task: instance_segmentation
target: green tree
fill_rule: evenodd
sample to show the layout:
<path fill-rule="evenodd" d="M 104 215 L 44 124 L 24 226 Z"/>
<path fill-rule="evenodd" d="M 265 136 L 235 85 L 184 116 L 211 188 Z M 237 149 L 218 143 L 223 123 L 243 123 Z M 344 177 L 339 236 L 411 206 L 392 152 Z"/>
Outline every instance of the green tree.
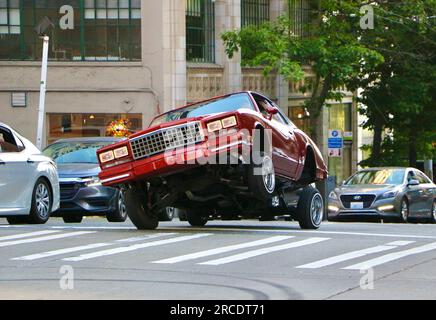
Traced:
<path fill-rule="evenodd" d="M 378 65 L 383 62 L 383 57 L 376 51 L 362 44 L 359 38 L 362 31 L 359 24 L 361 1 L 352 1 L 320 0 L 319 5 L 312 13 L 316 17 L 311 24 L 306 26 L 309 36 L 303 36 L 292 33 L 292 20 L 288 14 L 283 15 L 275 21 L 268 22 L 259 27 L 245 27 L 240 30 L 229 31 L 222 34 L 228 56 L 232 57 L 235 51 L 242 50 L 243 56 L 243 65 L 250 66 L 263 66 L 265 75 L 273 71 L 283 76 L 290 81 L 300 81 L 304 76 L 303 66 L 310 66 L 315 74 L 314 80 L 301 90 L 311 92 L 311 97 L 307 101 L 305 105 L 310 115 L 311 134 L 314 140 L 318 140 L 316 128 L 321 110 L 327 99 L 341 100 L 342 96 L 338 89 L 345 87 L 351 90 L 357 89 L 360 85 L 360 80 Z"/>
<path fill-rule="evenodd" d="M 371 129 L 375 132 L 371 149 L 372 153 L 370 158 L 362 163 L 366 165 L 382 165 L 387 163 L 415 166 L 418 158 L 430 158 L 436 156 L 432 144 L 436 139 L 436 103 L 435 99 L 436 87 L 436 66 L 435 61 L 436 47 L 435 18 L 436 0 L 405 0 L 401 1 L 381 1 L 374 6 L 376 22 L 375 28 L 362 33 L 361 40 L 362 44 L 383 54 L 384 63 L 376 66 L 360 84 L 363 90 L 360 100 L 366 107 L 361 110 L 369 119 L 364 126 Z M 387 129 L 392 134 L 383 139 L 383 134 Z"/>

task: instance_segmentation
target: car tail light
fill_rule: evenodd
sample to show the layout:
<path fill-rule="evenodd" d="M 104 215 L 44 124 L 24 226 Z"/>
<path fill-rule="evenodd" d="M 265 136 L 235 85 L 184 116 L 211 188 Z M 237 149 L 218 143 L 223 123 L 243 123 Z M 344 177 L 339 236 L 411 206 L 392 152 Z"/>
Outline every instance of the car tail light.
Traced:
<path fill-rule="evenodd" d="M 115 156 L 113 151 L 111 149 L 110 151 L 104 152 L 99 155 L 99 158 L 101 163 L 106 163 L 111 161 L 115 159 Z"/>
<path fill-rule="evenodd" d="M 128 148 L 125 146 L 114 150 L 114 155 L 116 159 L 122 158 L 127 156 L 129 155 Z"/>

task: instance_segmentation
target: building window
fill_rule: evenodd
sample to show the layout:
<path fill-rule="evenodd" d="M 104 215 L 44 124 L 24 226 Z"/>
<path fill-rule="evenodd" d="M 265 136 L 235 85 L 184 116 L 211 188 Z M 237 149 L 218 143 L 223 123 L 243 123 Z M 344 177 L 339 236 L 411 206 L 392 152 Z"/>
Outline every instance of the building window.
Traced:
<path fill-rule="evenodd" d="M 128 130 L 133 133 L 142 129 L 142 114 L 120 114 L 98 113 L 91 114 L 83 113 L 50 113 L 48 116 L 48 144 L 55 142 L 57 140 L 65 138 L 88 137 L 103 137 L 108 135 L 108 127 L 112 121 L 117 120 L 124 119 L 128 120 L 129 126 Z"/>
<path fill-rule="evenodd" d="M 50 38 L 49 59 L 60 61 L 129 61 L 141 59 L 141 0 L 31 0 L 27 1 L 13 0 L 0 0 L 0 59 L 5 60 L 40 60 L 42 53 L 42 41 L 33 29 L 46 15 L 56 26 L 47 33 Z M 73 21 L 69 21 L 70 25 L 61 27 L 61 20 L 66 14 L 59 11 L 66 5 L 72 10 Z"/>
<path fill-rule="evenodd" d="M 269 0 L 241 0 L 241 26 L 243 27 L 253 25 L 258 27 L 265 22 L 269 21 L 270 17 L 270 5 Z"/>
<path fill-rule="evenodd" d="M 215 17 L 214 0 L 187 0 L 186 7 L 186 36 L 187 56 L 187 60 L 193 62 L 204 62 L 215 63 Z"/>
<path fill-rule="evenodd" d="M 291 29 L 294 35 L 298 37 L 309 37 L 311 33 L 310 30 L 311 25 L 318 15 L 319 4 L 319 0 L 288 0 L 288 12 L 291 23 Z"/>

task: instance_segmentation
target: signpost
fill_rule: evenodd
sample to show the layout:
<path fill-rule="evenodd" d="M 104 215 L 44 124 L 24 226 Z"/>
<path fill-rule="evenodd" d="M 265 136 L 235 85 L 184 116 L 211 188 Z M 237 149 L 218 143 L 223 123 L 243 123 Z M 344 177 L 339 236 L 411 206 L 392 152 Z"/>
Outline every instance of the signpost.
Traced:
<path fill-rule="evenodd" d="M 343 135 L 341 130 L 329 130 L 328 143 L 328 151 L 329 157 L 341 157 L 344 143 Z"/>
<path fill-rule="evenodd" d="M 42 149 L 43 134 L 44 130 L 45 106 L 46 84 L 47 78 L 48 56 L 49 42 L 49 38 L 46 34 L 46 32 L 49 28 L 54 26 L 48 17 L 44 17 L 38 25 L 36 26 L 35 31 L 42 37 L 43 43 L 42 63 L 41 70 L 40 93 L 38 113 L 38 119 L 37 134 L 36 145 L 38 149 Z"/>

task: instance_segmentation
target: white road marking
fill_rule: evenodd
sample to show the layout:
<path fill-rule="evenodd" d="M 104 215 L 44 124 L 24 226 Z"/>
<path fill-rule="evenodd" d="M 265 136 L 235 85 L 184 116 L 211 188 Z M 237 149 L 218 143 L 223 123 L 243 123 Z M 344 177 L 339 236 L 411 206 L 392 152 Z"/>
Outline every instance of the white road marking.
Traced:
<path fill-rule="evenodd" d="M 79 231 L 77 232 L 67 233 L 41 237 L 26 239 L 12 241 L 2 242 L 0 243 L 0 247 L 3 247 L 17 245 L 29 243 L 33 243 L 37 242 L 53 240 L 58 239 L 71 237 L 78 236 L 86 234 L 94 233 L 95 232 L 87 231 Z"/>
<path fill-rule="evenodd" d="M 17 239 L 28 238 L 33 236 L 37 236 L 51 234 L 59 232 L 60 231 L 49 230 L 45 230 L 47 231 L 29 232 L 31 233 L 17 234 L 8 236 L 0 237 L 0 241 L 12 240 Z"/>
<path fill-rule="evenodd" d="M 102 243 L 96 243 L 92 244 L 73 247 L 56 250 L 35 254 L 19 257 L 11 259 L 12 260 L 27 261 L 31 261 L 41 259 L 58 255 L 61 255 L 75 252 L 82 251 L 104 247 L 115 245 L 118 243 L 131 242 L 146 240 L 164 236 L 169 235 L 173 235 L 173 233 L 157 233 L 152 235 L 137 237 L 116 240 L 112 242 Z"/>
<path fill-rule="evenodd" d="M 276 236 L 264 239 L 240 244 L 226 246 L 209 250 L 206 250 L 194 253 L 166 259 L 151 262 L 153 263 L 166 264 L 172 264 L 184 261 L 191 260 L 203 257 L 219 254 L 240 249 L 258 246 L 275 242 L 286 240 L 295 237 L 291 236 Z"/>
<path fill-rule="evenodd" d="M 347 267 L 342 269 L 349 270 L 364 270 L 399 259 L 408 256 L 426 252 L 436 250 L 436 243 L 431 243 L 422 246 L 410 249 L 392 253 L 360 263 Z"/>
<path fill-rule="evenodd" d="M 35 254 L 14 258 L 10 260 L 28 261 L 32 261 L 35 260 L 54 256 L 59 255 L 75 252 L 93 249 L 113 245 L 112 243 L 97 243 L 93 244 L 62 249 Z"/>
<path fill-rule="evenodd" d="M 243 253 L 230 256 L 218 259 L 205 262 L 198 264 L 205 265 L 220 265 L 238 261 L 258 256 L 270 253 L 288 249 L 300 247 L 302 246 L 314 244 L 328 240 L 330 238 L 321 238 L 315 237 L 304 240 L 271 247 L 254 250 Z"/>
<path fill-rule="evenodd" d="M 408 245 L 414 241 L 397 241 L 393 242 L 387 244 L 350 252 L 342 254 L 303 265 L 295 267 L 301 269 L 316 269 L 328 266 L 349 260 L 354 259 L 365 256 L 371 254 L 382 252 L 394 249 L 400 246 Z"/>
<path fill-rule="evenodd" d="M 76 257 L 72 257 L 63 259 L 65 261 L 70 261 L 74 262 L 86 260 L 110 255 L 123 253 L 137 250 L 145 248 L 169 244 L 184 241 L 191 240 L 212 235 L 213 234 L 209 234 L 205 233 L 203 234 L 199 234 L 188 236 L 184 236 L 162 240 L 144 243 L 132 245 L 125 247 L 121 247 L 112 249 L 104 250 L 82 255 Z"/>
<path fill-rule="evenodd" d="M 135 242 L 152 239 L 154 238 L 172 235 L 176 235 L 178 233 L 157 233 L 155 234 L 147 235 L 143 236 L 139 236 L 130 238 L 116 240 L 115 242 L 122 243 L 126 243 Z"/>

